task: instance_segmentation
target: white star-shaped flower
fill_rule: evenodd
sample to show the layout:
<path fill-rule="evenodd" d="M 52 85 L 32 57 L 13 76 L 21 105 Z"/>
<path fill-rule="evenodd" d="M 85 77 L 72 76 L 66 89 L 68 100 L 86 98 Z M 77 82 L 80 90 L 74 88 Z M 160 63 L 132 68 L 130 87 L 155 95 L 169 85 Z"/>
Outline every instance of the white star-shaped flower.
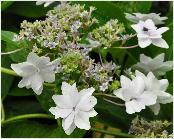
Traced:
<path fill-rule="evenodd" d="M 55 61 L 50 62 L 50 58 L 48 57 L 43 56 L 39 57 L 39 56 L 32 52 L 28 55 L 26 63 L 24 62 L 16 64 L 11 64 L 11 68 L 20 76 L 24 78 L 19 82 L 18 87 L 21 88 L 25 87 L 30 88 L 32 88 L 34 92 L 38 95 L 42 94 L 43 86 L 44 81 L 50 83 L 54 82 L 55 80 L 55 73 L 59 64 L 59 59 L 53 60 Z"/>
<path fill-rule="evenodd" d="M 167 79 L 163 79 L 159 80 L 154 76 L 152 72 L 149 72 L 147 76 L 146 76 L 142 73 L 138 71 L 134 72 L 136 73 L 136 77 L 140 77 L 143 78 L 143 79 L 145 83 L 145 91 L 149 91 L 148 92 L 157 96 L 157 100 L 155 104 L 151 106 L 148 106 L 151 108 L 155 115 L 157 115 L 159 113 L 160 107 L 160 103 L 162 104 L 171 103 L 173 100 L 173 96 L 170 94 L 166 92 L 165 92 L 169 84 Z"/>
<path fill-rule="evenodd" d="M 157 29 L 157 28 L 154 23 L 151 19 L 149 19 L 145 21 L 140 21 L 138 22 L 140 23 L 136 24 L 130 26 L 136 31 L 138 39 L 138 43 L 141 48 L 144 48 L 150 45 L 151 44 L 152 44 L 158 47 L 165 48 L 169 48 L 168 44 L 166 42 L 162 37 L 162 34 L 168 30 L 170 28 L 166 27 L 162 27 Z"/>
<path fill-rule="evenodd" d="M 136 112 L 140 112 L 143 109 L 145 109 L 145 106 L 149 106 L 155 104 L 156 102 L 157 96 L 147 91 L 144 91 L 145 87 L 145 84 L 143 78 L 139 77 L 136 77 L 132 80 L 122 75 L 121 74 L 120 80 L 121 84 L 121 88 L 117 90 L 114 91 L 114 94 L 119 98 L 125 101 L 126 111 L 128 114 L 132 114 Z"/>
<path fill-rule="evenodd" d="M 150 19 L 156 24 L 154 25 L 164 24 L 164 20 L 169 19 L 166 17 L 160 17 L 160 14 L 152 13 L 147 14 L 135 13 L 132 14 L 126 13 L 125 12 L 126 18 L 127 19 L 132 22 L 134 23 L 138 23 L 141 19 L 141 21 L 147 21 L 145 20 Z"/>
<path fill-rule="evenodd" d="M 152 58 L 147 56 L 143 54 L 140 55 L 140 62 L 138 62 L 135 66 L 134 64 L 133 68 L 143 71 L 146 74 L 150 72 L 154 72 L 152 73 L 156 75 L 156 76 L 160 76 L 165 75 L 166 72 L 172 70 L 173 66 L 173 61 L 168 61 L 164 62 L 165 54 L 163 53 L 161 54 L 160 54 L 154 58 L 152 60 Z"/>
<path fill-rule="evenodd" d="M 66 134 L 70 135 L 74 130 L 76 127 L 76 126 L 81 129 L 89 130 L 91 126 L 90 127 L 90 123 L 89 118 L 97 115 L 97 113 L 94 109 L 93 107 L 97 104 L 97 99 L 91 94 L 96 90 L 92 87 L 87 89 L 84 89 L 79 92 L 78 91 L 76 87 L 76 84 L 71 85 L 65 82 L 63 82 L 61 87 L 62 93 L 64 95 L 53 95 L 53 97 L 52 97 L 56 105 L 56 107 L 52 107 L 48 110 L 54 115 L 55 115 L 55 119 L 60 118 L 58 117 L 63 118 L 62 123 L 63 128 Z"/>

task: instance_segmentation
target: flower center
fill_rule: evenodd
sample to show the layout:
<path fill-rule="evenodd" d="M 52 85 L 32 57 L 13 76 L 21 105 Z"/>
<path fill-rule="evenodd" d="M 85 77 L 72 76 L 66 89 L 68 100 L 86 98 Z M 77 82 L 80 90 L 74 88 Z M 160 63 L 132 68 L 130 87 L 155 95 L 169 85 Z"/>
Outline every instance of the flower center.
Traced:
<path fill-rule="evenodd" d="M 144 27 L 143 26 L 143 31 L 148 31 L 148 28 Z"/>
<path fill-rule="evenodd" d="M 75 111 L 75 107 L 73 107 L 73 111 Z"/>

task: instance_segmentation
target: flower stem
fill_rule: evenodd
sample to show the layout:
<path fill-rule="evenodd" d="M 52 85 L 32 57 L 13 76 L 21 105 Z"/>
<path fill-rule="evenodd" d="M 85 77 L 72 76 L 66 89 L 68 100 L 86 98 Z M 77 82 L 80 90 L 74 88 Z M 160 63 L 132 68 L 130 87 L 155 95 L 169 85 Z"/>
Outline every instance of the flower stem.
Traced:
<path fill-rule="evenodd" d="M 18 76 L 13 70 L 1 67 L 1 72 L 7 74 L 15 76 Z"/>
<path fill-rule="evenodd" d="M 55 120 L 54 117 L 47 114 L 43 114 L 40 113 L 36 114 L 29 114 L 19 115 L 8 119 L 4 121 L 1 121 L 1 126 L 3 126 L 7 124 L 9 124 L 16 121 L 24 119 L 38 118 L 47 119 Z M 124 133 L 119 132 L 119 133 L 108 131 L 95 128 L 91 128 L 90 130 L 97 132 L 99 132 L 111 135 L 122 137 L 135 137 L 135 136 Z M 59 120 L 61 120 L 59 119 L 57 120 L 59 121 L 57 121 L 60 126 L 61 124 Z"/>
<path fill-rule="evenodd" d="M 100 129 L 94 128 L 89 129 L 96 132 L 104 133 L 110 135 L 116 136 L 119 137 L 117 136 L 121 137 L 134 138 L 136 137 L 134 136 L 126 133 L 118 132 L 113 132 Z"/>
<path fill-rule="evenodd" d="M 125 47 L 124 46 L 120 47 L 114 47 L 112 48 L 119 49 L 129 49 L 138 47 L 140 45 L 136 44 L 138 45 L 134 45 Z"/>
<path fill-rule="evenodd" d="M 15 76 L 19 76 L 20 78 L 20 76 L 16 74 L 13 70 L 2 67 L 1 68 L 1 72 L 7 74 Z M 45 86 L 50 87 L 55 87 L 56 85 L 57 84 L 44 83 Z"/>
<path fill-rule="evenodd" d="M 104 100 L 115 105 L 120 106 L 125 106 L 125 104 L 122 104 L 114 102 L 110 100 L 104 98 L 103 100 Z"/>
<path fill-rule="evenodd" d="M 1 99 L 1 117 L 2 115 L 1 121 L 4 121 L 5 119 L 5 112 L 4 107 Z"/>
<path fill-rule="evenodd" d="M 22 48 L 18 49 L 8 52 L 1 53 L 1 55 L 6 55 L 15 53 L 20 51 L 24 49 L 25 48 Z"/>
<path fill-rule="evenodd" d="M 39 114 L 28 114 L 20 115 L 7 119 L 8 120 L 1 121 L 1 126 L 3 126 L 12 122 L 23 119 L 37 118 L 48 119 L 53 119 L 55 118 L 47 114 L 43 114 L 37 113 Z"/>

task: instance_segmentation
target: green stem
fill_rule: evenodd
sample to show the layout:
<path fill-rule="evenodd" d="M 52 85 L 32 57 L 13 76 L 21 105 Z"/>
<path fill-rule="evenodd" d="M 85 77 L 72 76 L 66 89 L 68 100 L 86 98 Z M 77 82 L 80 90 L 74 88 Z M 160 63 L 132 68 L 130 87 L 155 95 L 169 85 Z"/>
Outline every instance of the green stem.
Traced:
<path fill-rule="evenodd" d="M 20 77 L 20 76 L 16 74 L 13 70 L 2 67 L 1 68 L 1 72 L 7 74 Z M 56 84 L 44 83 L 45 86 L 50 87 L 56 87 Z"/>
<path fill-rule="evenodd" d="M 37 118 L 48 119 L 55 120 L 54 117 L 47 114 L 26 114 L 22 115 L 19 115 L 8 119 L 4 121 L 1 121 L 1 126 L 5 126 L 4 125 L 12 123 L 12 122 L 24 119 Z M 119 133 L 108 131 L 100 129 L 94 128 L 89 129 L 96 132 L 104 133 L 110 135 L 112 135 L 122 137 L 135 137 L 135 136 L 124 133 L 119 132 Z M 59 124 L 61 124 L 59 120 L 60 120 L 60 119 L 56 122 L 58 122 L 59 126 L 62 126 Z"/>
<path fill-rule="evenodd" d="M 136 137 L 134 136 L 126 133 L 118 132 L 113 132 L 100 129 L 94 128 L 89 129 L 96 132 L 105 133 L 106 134 L 115 136 L 120 137 L 134 138 Z"/>
<path fill-rule="evenodd" d="M 2 118 L 1 121 L 4 121 L 5 119 L 5 112 L 4 107 L 1 99 L 1 114 Z"/>
<path fill-rule="evenodd" d="M 1 72 L 7 74 L 15 76 L 18 76 L 13 70 L 2 67 L 1 68 Z"/>
<path fill-rule="evenodd" d="M 13 117 L 3 121 L 1 121 L 1 126 L 3 126 L 12 122 L 23 119 L 37 118 L 48 119 L 53 119 L 55 118 L 47 114 L 23 114 L 25 115 L 21 115 Z"/>

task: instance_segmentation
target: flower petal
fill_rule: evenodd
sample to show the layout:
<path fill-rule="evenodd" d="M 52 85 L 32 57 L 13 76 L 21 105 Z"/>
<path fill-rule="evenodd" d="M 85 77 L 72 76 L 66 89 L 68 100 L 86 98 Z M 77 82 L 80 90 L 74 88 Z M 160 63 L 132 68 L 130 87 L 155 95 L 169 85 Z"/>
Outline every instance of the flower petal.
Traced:
<path fill-rule="evenodd" d="M 81 90 L 81 91 L 78 93 L 82 96 L 86 95 L 91 96 L 92 94 L 95 90 L 92 86 L 91 88 Z"/>
<path fill-rule="evenodd" d="M 123 100 L 127 100 L 123 97 L 123 89 L 121 87 L 120 89 L 114 90 L 113 94 L 114 92 L 114 96 L 115 95 L 119 98 Z"/>
<path fill-rule="evenodd" d="M 68 109 L 73 108 L 73 102 L 72 101 L 73 97 L 72 99 L 70 95 L 53 95 L 52 98 L 57 106 L 61 108 L 65 108 Z"/>
<path fill-rule="evenodd" d="M 88 112 L 78 111 L 75 116 L 75 124 L 78 128 L 82 129 L 89 130 L 91 126 L 90 125 Z"/>
<path fill-rule="evenodd" d="M 55 115 L 55 119 L 56 119 L 60 118 L 58 117 L 65 118 L 72 112 L 72 109 L 62 109 L 56 106 L 57 107 L 52 107 L 48 110 L 54 115 Z"/>
<path fill-rule="evenodd" d="M 158 34 L 161 34 L 167 31 L 168 30 L 170 29 L 167 27 L 162 27 L 156 30 L 160 33 Z"/>
<path fill-rule="evenodd" d="M 141 48 L 144 48 L 150 45 L 152 42 L 150 38 L 138 38 L 138 43 Z"/>
<path fill-rule="evenodd" d="M 89 111 L 88 112 L 89 117 L 95 117 L 98 113 L 93 109 L 95 108 L 92 109 Z"/>
<path fill-rule="evenodd" d="M 129 101 L 125 103 L 126 109 L 126 111 L 128 114 L 132 114 L 136 112 L 139 112 L 143 109 L 145 109 L 145 105 L 144 104 L 133 99 L 132 101 Z"/>
<path fill-rule="evenodd" d="M 30 81 L 28 77 L 25 77 L 19 82 L 18 87 L 21 88 L 22 88 L 26 86 L 26 87 L 31 85 Z"/>
<path fill-rule="evenodd" d="M 169 48 L 169 47 L 165 40 L 161 38 L 157 38 L 159 39 L 152 39 L 152 44 L 158 47 L 165 48 Z"/>
<path fill-rule="evenodd" d="M 62 82 L 61 91 L 62 89 L 62 94 L 66 94 L 65 95 L 67 94 L 78 93 L 78 91 L 76 87 L 76 83 L 75 83 L 72 85 L 69 84 L 65 82 Z"/>
<path fill-rule="evenodd" d="M 76 127 L 77 126 L 73 123 L 75 122 L 73 122 L 70 127 L 66 130 L 65 131 L 66 134 L 69 135 L 73 132 Z"/>
<path fill-rule="evenodd" d="M 41 73 L 42 77 L 45 82 L 51 83 L 55 81 L 55 73 L 53 72 L 43 72 L 45 73 Z"/>
<path fill-rule="evenodd" d="M 131 80 L 125 76 L 123 75 L 121 75 L 120 80 L 122 88 L 127 88 L 131 82 Z"/>
<path fill-rule="evenodd" d="M 75 114 L 73 110 L 70 115 L 69 113 L 69 116 L 63 119 L 62 122 L 63 129 L 65 130 L 69 129 L 74 121 L 74 118 Z"/>
<path fill-rule="evenodd" d="M 162 104 L 170 103 L 173 102 L 173 96 L 171 94 L 161 91 L 160 90 L 157 94 L 158 96 L 157 101 Z"/>
<path fill-rule="evenodd" d="M 149 91 L 144 91 L 144 93 L 137 98 L 137 102 L 138 101 L 142 103 L 147 106 L 148 106 L 152 105 L 156 103 L 157 98 L 156 94 L 152 94 L 154 93 Z"/>
<path fill-rule="evenodd" d="M 167 87 L 168 87 L 169 83 L 167 79 L 161 79 L 160 81 L 159 79 L 160 85 L 160 90 L 162 91 L 166 91 Z"/>
<path fill-rule="evenodd" d="M 146 63 L 146 64 L 150 62 L 152 59 L 152 58 L 147 56 L 143 54 L 140 54 L 140 62 L 142 63 Z"/>
<path fill-rule="evenodd" d="M 43 87 L 43 82 L 44 82 L 42 78 L 39 74 L 35 73 L 37 74 L 34 74 L 34 75 L 29 78 L 31 79 L 29 79 L 31 83 L 31 87 L 36 94 L 39 95 L 42 93 Z"/>
<path fill-rule="evenodd" d="M 160 104 L 158 103 L 155 104 L 148 107 L 153 111 L 155 115 L 158 115 L 160 110 Z"/>

